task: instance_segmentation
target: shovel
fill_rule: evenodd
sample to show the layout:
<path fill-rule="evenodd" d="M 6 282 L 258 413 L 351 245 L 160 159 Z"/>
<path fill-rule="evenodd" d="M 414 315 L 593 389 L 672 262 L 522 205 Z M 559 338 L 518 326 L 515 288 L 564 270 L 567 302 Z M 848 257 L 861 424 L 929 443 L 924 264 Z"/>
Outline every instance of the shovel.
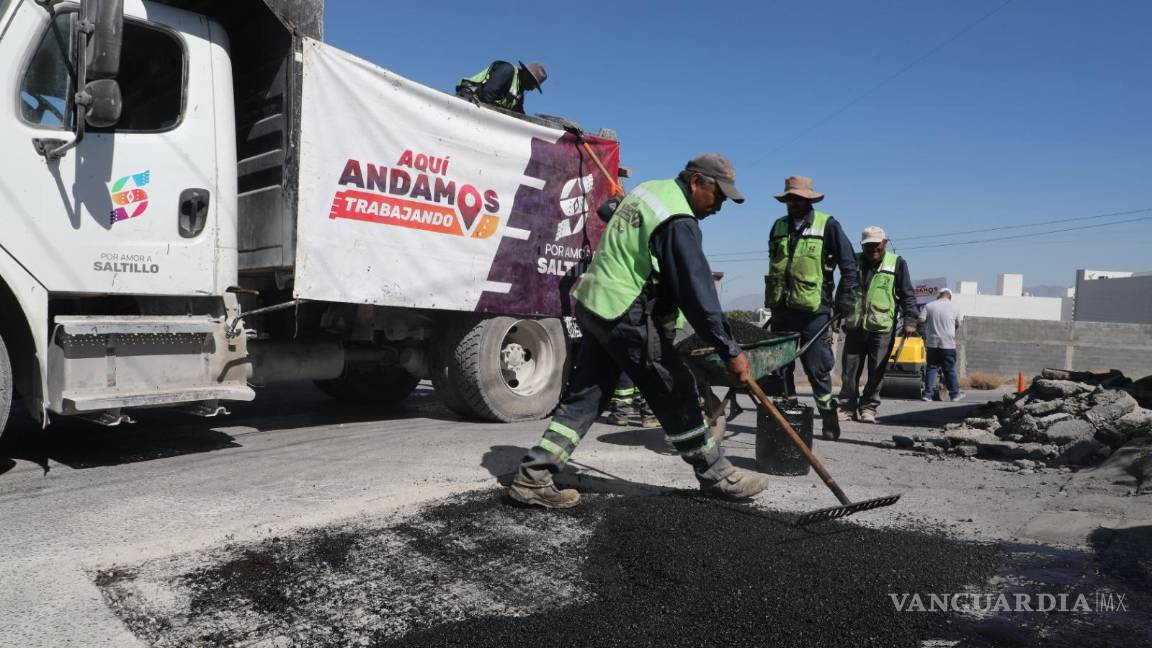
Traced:
<path fill-rule="evenodd" d="M 748 389 L 765 408 L 788 435 L 793 444 L 798 448 L 828 487 L 840 502 L 841 506 L 821 509 L 804 514 L 796 521 L 795 526 L 804 526 L 812 523 L 836 519 L 859 512 L 892 505 L 899 500 L 900 494 L 856 502 L 852 502 L 845 494 L 796 432 L 763 391 L 755 380 L 750 377 L 744 382 Z"/>

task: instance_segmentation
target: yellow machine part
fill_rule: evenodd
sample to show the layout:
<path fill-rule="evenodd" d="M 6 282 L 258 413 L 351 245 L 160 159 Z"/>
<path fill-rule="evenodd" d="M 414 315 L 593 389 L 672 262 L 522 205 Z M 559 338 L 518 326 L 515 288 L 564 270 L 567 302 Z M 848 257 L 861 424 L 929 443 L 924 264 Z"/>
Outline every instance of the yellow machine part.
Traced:
<path fill-rule="evenodd" d="M 893 346 L 892 354 L 889 359 L 891 363 L 912 365 L 919 364 L 926 364 L 926 349 L 923 338 L 918 336 L 908 336 L 907 338 L 897 337 Z M 900 346 L 903 340 L 903 347 Z M 899 351 L 899 357 L 896 356 Z"/>
<path fill-rule="evenodd" d="M 883 397 L 910 398 L 919 398 L 923 388 L 923 379 L 926 368 L 926 348 L 923 337 L 918 336 L 899 337 L 895 339 L 881 392 Z"/>

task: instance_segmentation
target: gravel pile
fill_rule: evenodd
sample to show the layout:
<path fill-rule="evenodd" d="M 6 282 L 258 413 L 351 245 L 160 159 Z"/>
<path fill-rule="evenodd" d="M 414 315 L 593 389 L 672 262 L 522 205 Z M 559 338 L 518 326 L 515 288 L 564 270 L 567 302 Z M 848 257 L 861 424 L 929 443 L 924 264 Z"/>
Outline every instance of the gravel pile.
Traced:
<path fill-rule="evenodd" d="M 737 343 L 741 345 L 748 345 L 777 337 L 781 334 L 771 332 L 751 323 L 733 319 L 729 319 L 727 322 Z M 694 334 L 676 343 L 677 348 L 680 353 L 684 354 L 699 349 L 713 346 Z"/>
<path fill-rule="evenodd" d="M 1094 465 L 1109 457 L 1113 451 L 1137 437 L 1152 436 L 1152 400 L 1152 376 L 1134 382 L 1116 370 L 1100 373 L 1045 369 L 1025 392 L 988 403 L 975 411 L 962 422 L 946 425 L 943 437 L 926 442 L 895 435 L 892 440 L 900 447 L 1017 462 L 1026 468 L 1044 465 L 1082 466 Z"/>

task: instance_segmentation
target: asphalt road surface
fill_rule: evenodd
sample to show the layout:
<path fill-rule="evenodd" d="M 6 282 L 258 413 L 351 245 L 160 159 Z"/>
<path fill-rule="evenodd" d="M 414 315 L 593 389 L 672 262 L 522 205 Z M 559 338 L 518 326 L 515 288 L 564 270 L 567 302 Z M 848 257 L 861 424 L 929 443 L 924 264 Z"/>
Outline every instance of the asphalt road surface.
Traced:
<path fill-rule="evenodd" d="M 942 645 L 1147 645 L 1151 643 L 1152 505 L 1148 496 L 1130 497 L 1121 475 L 1107 471 L 1015 473 L 994 462 L 928 457 L 887 448 L 892 433 L 913 434 L 961 417 L 969 406 L 1001 394 L 972 392 L 964 404 L 887 401 L 876 426 L 847 423 L 840 443 L 816 442 L 816 452 L 851 498 L 904 494 L 899 504 L 801 534 L 788 524 L 795 514 L 836 503 L 815 475 L 774 478 L 770 489 L 748 505 L 721 504 L 696 496 L 691 471 L 667 451 L 660 431 L 596 425 L 578 450 L 566 480 L 591 493 L 584 507 L 564 513 L 510 508 L 497 489 L 544 427 L 542 422 L 501 425 L 459 421 L 424 388 L 389 416 L 330 401 L 308 384 L 263 390 L 255 403 L 231 405 L 233 415 L 209 420 L 161 410 L 139 413 L 135 425 L 111 429 L 65 420 L 43 432 L 19 415 L 0 445 L 0 646 L 289 645 L 520 645 L 541 637 L 571 645 Z M 958 591 L 989 595 L 1090 594 L 1092 612 L 900 612 L 896 601 Z M 748 412 L 730 424 L 725 447 L 737 466 L 754 469 L 755 416 Z"/>

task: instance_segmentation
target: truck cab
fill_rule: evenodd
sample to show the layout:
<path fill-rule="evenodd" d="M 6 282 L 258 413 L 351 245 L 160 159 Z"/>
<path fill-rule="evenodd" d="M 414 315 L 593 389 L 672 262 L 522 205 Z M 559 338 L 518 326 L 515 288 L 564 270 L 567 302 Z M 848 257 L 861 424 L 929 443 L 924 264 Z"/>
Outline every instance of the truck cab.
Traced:
<path fill-rule="evenodd" d="M 598 241 L 601 224 L 586 215 L 616 182 L 619 149 L 614 141 L 499 115 L 398 77 L 323 44 L 322 1 L 252 0 L 245 2 L 0 0 L 0 92 L 12 99 L 0 102 L 0 203 L 8 215 L 0 224 L 0 417 L 15 394 L 46 425 L 49 413 L 83 416 L 104 424 L 120 423 L 134 407 L 174 406 L 214 416 L 225 401 L 253 399 L 252 385 L 309 378 L 333 396 L 377 403 L 396 402 L 429 378 L 448 406 L 463 415 L 505 420 L 544 416 L 558 399 L 571 329 L 563 327 L 568 292 Z M 500 200 L 487 199 L 455 239 L 388 226 L 383 218 L 330 218 L 334 197 L 357 190 L 334 164 L 364 156 L 362 172 L 404 159 L 385 133 L 326 149 L 318 131 L 364 113 L 318 114 L 336 76 L 364 72 L 369 94 L 391 87 L 405 103 L 422 102 L 475 125 L 466 151 L 494 151 L 487 161 L 456 152 L 448 179 L 449 151 L 408 154 L 441 157 L 446 186 L 462 186 L 483 175 L 505 178 Z M 396 282 L 397 274 L 433 261 L 438 283 Z M 411 130 L 428 142 L 446 141 L 439 122 L 413 118 Z M 599 177 L 585 151 L 610 178 Z"/>

